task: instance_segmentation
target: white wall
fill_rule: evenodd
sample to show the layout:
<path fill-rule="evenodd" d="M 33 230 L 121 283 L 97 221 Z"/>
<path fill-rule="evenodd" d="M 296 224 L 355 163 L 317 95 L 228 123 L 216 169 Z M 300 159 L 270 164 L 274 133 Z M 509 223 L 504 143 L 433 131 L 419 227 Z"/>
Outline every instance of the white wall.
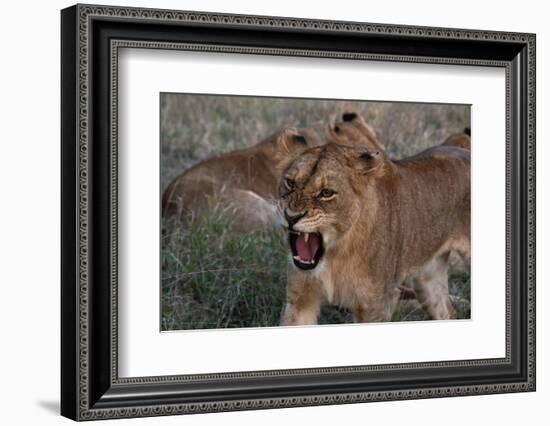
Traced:
<path fill-rule="evenodd" d="M 71 2 L 53 0 L 48 2 L 14 1 L 2 4 L 0 87 L 0 180 L 2 201 L 0 211 L 0 317 L 1 321 L 0 370 L 1 417 L 3 424 L 61 424 L 69 421 L 58 416 L 59 372 L 59 20 L 59 10 Z M 482 419 L 498 425 L 515 425 L 531 419 L 534 424 L 544 424 L 550 399 L 550 369 L 548 365 L 550 333 L 550 317 L 546 311 L 549 292 L 546 286 L 549 276 L 549 232 L 547 219 L 550 206 L 547 187 L 550 183 L 550 173 L 543 161 L 550 157 L 549 138 L 550 126 L 545 118 L 550 114 L 548 79 L 550 75 L 550 30 L 543 1 L 468 1 L 447 3 L 439 1 L 407 1 L 355 2 L 343 0 L 329 2 L 284 0 L 266 2 L 238 0 L 146 1 L 105 1 L 104 4 L 121 4 L 137 6 L 391 23 L 532 32 L 537 32 L 538 188 L 538 391 L 534 393 L 292 409 L 150 419 L 120 420 L 134 424 L 194 424 L 198 425 L 227 424 L 297 424 L 314 420 L 316 424 L 339 424 L 352 421 L 374 424 L 428 424 L 465 425 L 477 423 Z"/>

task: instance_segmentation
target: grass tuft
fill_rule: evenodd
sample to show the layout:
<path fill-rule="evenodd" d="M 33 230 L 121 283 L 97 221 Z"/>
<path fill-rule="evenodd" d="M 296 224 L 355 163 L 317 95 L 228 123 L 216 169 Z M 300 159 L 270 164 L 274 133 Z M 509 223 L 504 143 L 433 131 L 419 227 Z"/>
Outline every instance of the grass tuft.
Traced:
<path fill-rule="evenodd" d="M 173 221 L 166 224 L 162 248 L 162 330 L 277 326 L 285 294 L 287 257 L 286 243 L 280 233 L 273 230 L 255 230 L 245 234 L 233 231 L 231 212 L 220 208 L 213 208 L 199 218 L 191 221 L 184 228 Z"/>

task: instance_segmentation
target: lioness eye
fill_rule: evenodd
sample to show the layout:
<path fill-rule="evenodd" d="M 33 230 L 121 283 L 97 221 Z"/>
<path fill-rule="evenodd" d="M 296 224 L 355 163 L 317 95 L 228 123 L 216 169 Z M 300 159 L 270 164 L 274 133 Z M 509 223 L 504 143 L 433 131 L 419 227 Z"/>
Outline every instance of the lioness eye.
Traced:
<path fill-rule="evenodd" d="M 289 178 L 286 178 L 284 182 L 285 186 L 290 190 L 294 188 L 295 186 L 295 181 Z"/>
<path fill-rule="evenodd" d="M 322 198 L 329 198 L 333 196 L 336 192 L 332 190 L 328 189 L 324 189 L 320 192 L 319 196 Z"/>

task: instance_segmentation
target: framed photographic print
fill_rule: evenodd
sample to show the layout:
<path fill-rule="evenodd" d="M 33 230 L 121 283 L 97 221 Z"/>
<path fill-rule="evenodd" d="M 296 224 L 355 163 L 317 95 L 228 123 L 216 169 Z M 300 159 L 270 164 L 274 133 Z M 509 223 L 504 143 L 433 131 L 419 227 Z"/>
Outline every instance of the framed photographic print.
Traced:
<path fill-rule="evenodd" d="M 75 420 L 148 416 L 528 391 L 535 391 L 535 35 L 528 34 L 85 5 L 78 5 L 62 10 L 62 341 L 61 414 Z"/>

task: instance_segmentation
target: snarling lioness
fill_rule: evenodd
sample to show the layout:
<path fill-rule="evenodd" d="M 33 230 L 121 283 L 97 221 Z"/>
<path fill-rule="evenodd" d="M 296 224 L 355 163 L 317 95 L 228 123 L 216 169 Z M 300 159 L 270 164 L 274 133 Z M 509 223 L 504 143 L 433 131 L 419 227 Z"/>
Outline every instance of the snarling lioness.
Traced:
<path fill-rule="evenodd" d="M 408 278 L 425 272 L 434 277 L 441 276 L 441 272 L 429 269 L 445 267 L 450 249 L 458 250 L 468 256 L 470 240 L 470 152 L 462 148 L 442 145 L 431 148 L 413 157 L 399 161 L 391 161 L 382 150 L 332 143 L 308 149 L 291 162 L 282 175 L 279 187 L 279 211 L 287 226 L 292 262 L 288 278 L 287 301 L 282 314 L 282 325 L 316 324 L 320 306 L 325 302 L 349 308 L 358 322 L 386 321 L 390 319 L 400 295 L 400 285 Z M 447 291 L 430 292 L 433 281 L 420 279 L 423 291 L 417 292 L 417 297 L 434 319 L 452 318 L 453 314 Z"/>

